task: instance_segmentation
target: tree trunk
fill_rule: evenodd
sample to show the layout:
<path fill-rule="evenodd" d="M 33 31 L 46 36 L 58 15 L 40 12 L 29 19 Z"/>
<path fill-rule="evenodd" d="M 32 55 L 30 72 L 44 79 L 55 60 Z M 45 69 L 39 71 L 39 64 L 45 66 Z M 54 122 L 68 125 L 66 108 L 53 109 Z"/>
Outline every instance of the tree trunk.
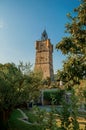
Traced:
<path fill-rule="evenodd" d="M 10 114 L 11 111 L 7 110 L 2 110 L 4 111 L 0 111 L 0 126 L 1 130 L 7 130 L 8 128 L 8 121 Z"/>

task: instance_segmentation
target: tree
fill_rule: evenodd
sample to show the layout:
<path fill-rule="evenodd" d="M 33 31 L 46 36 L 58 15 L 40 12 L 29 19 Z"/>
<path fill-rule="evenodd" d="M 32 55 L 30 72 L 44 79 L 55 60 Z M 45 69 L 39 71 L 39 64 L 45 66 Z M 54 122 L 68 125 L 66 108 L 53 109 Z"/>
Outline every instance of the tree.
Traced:
<path fill-rule="evenodd" d="M 75 84 L 79 84 L 79 81 L 82 79 L 86 79 L 86 0 L 82 0 L 81 3 L 78 8 L 74 9 L 75 15 L 73 16 L 72 17 L 70 13 L 67 14 L 67 15 L 70 21 L 70 22 L 66 24 L 66 32 L 70 34 L 66 37 L 63 37 L 61 41 L 56 45 L 56 49 L 58 50 L 59 48 L 62 52 L 62 53 L 68 56 L 65 62 L 64 61 L 63 69 L 60 71 L 58 71 L 58 78 L 64 81 L 67 88 L 71 88 Z"/>
<path fill-rule="evenodd" d="M 32 99 L 36 97 L 37 97 L 37 93 L 39 92 L 40 80 L 40 78 L 31 74 L 27 75 L 28 74 L 23 74 L 21 70 L 18 68 L 17 68 L 15 64 L 8 63 L 6 64 L 0 64 L 0 122 L 3 122 L 4 125 L 2 127 L 5 125 L 8 120 L 9 116 L 11 112 L 15 107 L 16 106 L 25 102 L 26 103 Z"/>
<path fill-rule="evenodd" d="M 79 84 L 81 80 L 86 79 L 86 0 L 81 0 L 80 4 L 76 9 L 75 7 L 74 12 L 72 16 L 69 12 L 67 15 L 70 21 L 66 25 L 66 33 L 70 34 L 69 35 L 65 37 L 63 37 L 61 41 L 56 45 L 56 49 L 58 50 L 59 49 L 61 50 L 63 54 L 67 56 L 67 58 L 64 62 L 62 70 L 58 70 L 57 76 L 58 80 L 62 80 L 64 84 L 64 85 L 68 90 L 70 89 L 71 91 L 71 93 L 74 86 L 74 85 Z M 76 97 L 74 96 L 75 94 L 73 93 L 72 95 L 71 104 L 62 104 L 63 108 L 61 115 L 62 116 L 61 120 L 61 124 L 64 130 L 68 129 L 69 126 L 72 125 L 74 130 L 80 129 L 79 128 L 78 123 L 76 119 L 77 119 L 77 114 L 78 110 L 77 109 L 78 105 L 76 101 Z M 71 108 L 72 108 L 70 112 L 69 109 Z M 70 121 L 70 117 L 72 117 L 71 119 Z"/>
<path fill-rule="evenodd" d="M 16 68 L 14 64 L 6 63 L 8 64 L 0 64 L 0 119 L 4 124 L 4 126 L 7 121 L 9 116 L 9 115 L 11 111 L 17 103 L 18 99 L 17 101 L 18 97 L 18 89 L 17 87 L 19 83 L 22 78 L 22 73 Z"/>
<path fill-rule="evenodd" d="M 18 66 L 19 70 L 21 70 L 21 72 L 25 75 L 29 75 L 31 72 L 31 68 L 32 66 L 29 61 L 27 64 L 27 61 L 24 65 L 23 61 L 19 61 L 19 65 Z"/>

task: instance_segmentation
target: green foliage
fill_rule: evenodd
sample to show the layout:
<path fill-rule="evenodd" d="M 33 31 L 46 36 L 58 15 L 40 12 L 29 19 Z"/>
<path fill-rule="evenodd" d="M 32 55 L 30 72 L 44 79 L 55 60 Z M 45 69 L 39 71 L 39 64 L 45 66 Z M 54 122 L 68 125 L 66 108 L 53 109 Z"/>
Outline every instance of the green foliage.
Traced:
<path fill-rule="evenodd" d="M 0 86 L 0 105 L 2 110 L 5 109 L 7 110 L 8 108 L 9 110 L 13 108 L 11 107 L 14 107 L 17 102 L 18 96 L 18 92 L 17 88 L 18 89 L 17 87 L 20 85 L 18 85 L 21 80 L 22 76 L 22 73 L 18 70 L 14 64 L 13 64 L 7 63 L 9 64 L 1 65 L 0 66 L 0 81 L 1 79 Z"/>
<path fill-rule="evenodd" d="M 9 121 L 9 128 L 7 129 L 12 130 L 30 130 L 28 129 L 33 130 L 43 130 L 41 126 L 39 126 L 36 124 L 32 125 L 34 124 L 27 124 L 24 122 L 18 119 L 22 117 L 21 113 L 17 110 L 14 110 L 11 114 Z"/>
<path fill-rule="evenodd" d="M 59 130 L 56 128 L 58 128 L 56 124 L 55 110 L 52 106 L 50 112 L 47 112 L 46 109 L 41 109 L 40 107 L 34 106 L 30 112 L 26 111 L 28 112 L 25 112 L 27 115 L 29 119 L 30 122 L 31 120 L 31 122 L 36 124 L 37 122 L 41 127 L 42 125 L 42 130 L 47 130 L 45 129 L 54 130 Z"/>
<path fill-rule="evenodd" d="M 85 111 L 86 109 L 86 90 L 84 90 L 83 93 L 85 101 L 84 107 L 85 105 Z"/>
<path fill-rule="evenodd" d="M 56 47 L 57 49 L 61 49 L 61 51 L 65 54 L 71 53 L 78 54 L 86 54 L 86 44 L 85 46 L 86 42 L 86 37 L 85 39 L 86 33 L 86 14 L 85 16 L 86 12 L 86 1 L 82 1 L 80 5 L 78 6 L 80 7 L 75 8 L 74 11 L 75 15 L 73 16 L 72 17 L 70 13 L 67 14 L 67 16 L 70 21 L 70 22 L 66 24 L 66 32 L 70 34 L 70 36 L 69 37 L 65 37 L 62 39 L 63 40 L 59 42 Z"/>
<path fill-rule="evenodd" d="M 68 103 L 67 101 L 63 99 L 61 112 L 60 112 L 61 126 L 63 130 L 70 130 L 68 129 L 73 130 L 79 130 L 79 124 L 77 120 L 78 111 L 77 100 L 76 95 L 75 97 L 74 91 L 71 91 L 71 95 L 70 100 Z"/>
<path fill-rule="evenodd" d="M 25 63 L 24 65 L 23 61 L 20 61 L 18 67 L 19 71 L 20 69 L 22 73 L 26 75 L 29 75 L 31 72 L 31 68 L 32 66 L 29 61 L 29 63 Z"/>
<path fill-rule="evenodd" d="M 36 76 L 36 74 L 32 73 L 28 75 L 21 74 L 23 73 L 13 64 L 7 63 L 9 64 L 0 65 L 0 82 L 1 80 L 0 85 L 0 105 L 2 109 L 10 109 L 20 103 L 20 104 L 24 102 L 30 101 L 33 98 L 38 95 L 35 93 L 38 93 L 40 87 L 39 87 L 41 83 L 41 81 L 40 77 Z"/>
<path fill-rule="evenodd" d="M 79 130 L 79 123 L 77 121 L 77 111 L 78 113 L 77 99 L 74 93 L 74 91 L 71 91 L 70 103 L 69 101 L 68 103 L 65 99 L 64 101 L 65 97 L 62 101 L 62 107 L 58 113 L 58 110 L 57 109 L 53 104 L 52 102 L 51 109 L 49 112 L 45 111 L 44 111 L 41 109 L 37 107 L 34 108 L 32 113 L 32 110 L 31 112 L 31 119 L 33 117 L 33 120 L 44 126 L 44 128 L 51 130 L 70 130 L 68 129 L 73 130 Z M 59 117 L 61 121 L 61 126 L 58 126 L 57 123 L 59 121 L 55 120 L 59 118 L 58 117 L 57 115 L 59 114 Z M 30 116 L 29 116 L 30 114 L 28 114 L 28 116 L 29 118 Z M 33 113 L 33 115 L 32 114 Z"/>
<path fill-rule="evenodd" d="M 0 114 L 0 120 L 2 120 L 2 122 L 7 122 L 7 121 L 9 117 L 10 112 L 17 106 L 21 106 L 19 105 L 29 102 L 33 99 L 37 98 L 38 96 L 41 82 L 41 78 L 35 74 L 29 73 L 29 75 L 25 74 L 23 74 L 21 70 L 18 68 L 17 68 L 15 64 L 8 63 L 6 64 L 0 64 L 0 113 L 3 113 L 1 114 L 3 115 Z"/>
<path fill-rule="evenodd" d="M 62 80 L 67 88 L 73 87 L 75 84 L 79 84 L 80 79 L 86 79 L 86 1 L 84 0 L 83 0 L 79 6 L 75 9 L 74 10 L 75 16 L 74 14 L 72 17 L 70 13 L 67 14 L 68 19 L 70 20 L 69 23 L 66 24 L 66 32 L 70 34 L 66 37 L 62 38 L 62 39 L 56 46 L 57 51 L 59 49 L 61 50 L 63 54 L 67 55 L 68 57 L 65 62 L 64 62 L 62 71 L 58 71 L 57 76 L 58 74 L 58 78 Z"/>
<path fill-rule="evenodd" d="M 52 91 L 54 90 L 50 91 L 44 91 L 44 100 L 49 101 L 52 105 L 52 101 L 54 104 L 60 104 L 62 98 L 64 93 L 64 90 L 60 90 Z"/>
<path fill-rule="evenodd" d="M 40 107 L 34 106 L 32 112 L 33 110 L 34 118 L 35 116 L 34 122 L 35 122 L 43 126 L 44 125 L 45 127 L 46 121 L 44 119 L 46 116 L 46 111 L 39 108 Z"/>
<path fill-rule="evenodd" d="M 83 94 L 86 100 L 86 89 L 85 91 L 84 89 Z"/>
<path fill-rule="evenodd" d="M 58 74 L 57 78 L 58 80 L 62 80 L 67 88 L 71 88 L 72 87 L 76 84 L 80 84 L 80 80 L 84 78 L 86 77 L 84 76 L 86 72 L 85 71 L 86 67 L 84 63 L 83 65 L 83 62 L 79 61 L 82 60 L 82 61 L 84 60 L 79 57 L 81 56 L 77 57 L 79 56 L 71 57 L 70 55 L 66 61 L 65 61 L 63 65 L 63 69 L 58 71 L 57 76 Z"/>

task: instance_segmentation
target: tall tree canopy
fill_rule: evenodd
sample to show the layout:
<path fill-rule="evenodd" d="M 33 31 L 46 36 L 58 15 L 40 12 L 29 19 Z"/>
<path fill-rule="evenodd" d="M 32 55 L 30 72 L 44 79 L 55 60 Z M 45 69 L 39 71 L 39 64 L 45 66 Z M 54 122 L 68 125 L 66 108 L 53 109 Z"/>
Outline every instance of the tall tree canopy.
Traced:
<path fill-rule="evenodd" d="M 69 24 L 68 22 L 65 27 L 66 27 L 66 32 L 70 34 L 69 35 L 65 37 L 63 37 L 61 41 L 56 45 L 56 49 L 58 50 L 59 49 L 61 50 L 63 54 L 68 56 L 66 60 L 64 62 L 63 69 L 58 71 L 58 79 L 63 80 L 65 83 L 66 87 L 71 87 L 75 84 L 79 83 L 79 80 L 85 78 L 86 78 L 86 0 L 81 0 L 79 7 L 76 8 L 75 7 L 74 12 L 72 16 L 69 12 L 67 15 L 69 20 Z"/>

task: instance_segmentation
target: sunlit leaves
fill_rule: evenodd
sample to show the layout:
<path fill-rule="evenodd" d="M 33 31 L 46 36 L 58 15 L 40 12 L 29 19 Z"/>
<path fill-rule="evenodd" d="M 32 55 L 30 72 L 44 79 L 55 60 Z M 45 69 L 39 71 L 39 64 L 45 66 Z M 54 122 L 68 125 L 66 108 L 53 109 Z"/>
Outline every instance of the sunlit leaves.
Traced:
<path fill-rule="evenodd" d="M 68 55 L 68 57 L 66 61 L 64 63 L 62 71 L 58 71 L 58 76 L 59 80 L 63 80 L 65 82 L 65 86 L 69 87 L 70 85 L 70 87 L 75 86 L 73 85 L 79 83 L 79 80 L 82 79 L 86 79 L 86 1 L 84 0 L 83 0 L 78 8 L 74 9 L 75 15 L 71 16 L 71 15 L 69 12 L 67 15 L 68 19 L 70 20 L 69 23 L 67 23 L 65 27 L 66 27 L 66 32 L 70 34 L 68 37 L 63 37 L 61 41 L 56 45 L 56 49 L 58 50 L 59 49 L 63 52 L 61 53 Z"/>
<path fill-rule="evenodd" d="M 86 2 L 82 2 L 79 7 L 74 10 L 76 12 L 77 12 L 75 16 L 72 17 L 70 13 L 67 14 L 68 19 L 69 17 L 70 22 L 65 25 L 66 29 L 66 32 L 70 34 L 70 36 L 68 37 L 64 37 L 56 46 L 56 48 L 61 50 L 63 53 L 64 54 L 68 54 L 68 52 L 73 53 L 82 54 L 86 54 Z"/>

